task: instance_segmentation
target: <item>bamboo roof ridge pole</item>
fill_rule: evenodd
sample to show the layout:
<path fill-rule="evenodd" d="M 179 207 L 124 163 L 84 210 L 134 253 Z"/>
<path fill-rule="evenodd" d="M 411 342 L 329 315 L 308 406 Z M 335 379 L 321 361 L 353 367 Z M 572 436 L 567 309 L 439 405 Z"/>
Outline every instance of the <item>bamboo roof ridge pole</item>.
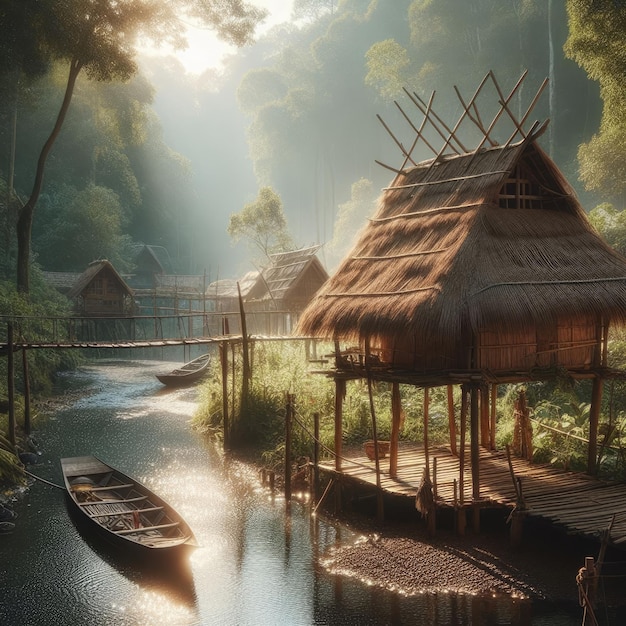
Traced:
<path fill-rule="evenodd" d="M 445 142 L 446 136 L 439 126 L 433 122 L 433 118 L 437 121 L 446 132 L 451 133 L 451 129 L 449 127 L 438 115 L 433 109 L 430 112 L 432 116 L 428 114 L 428 120 L 436 131 Z M 403 87 L 403 89 L 407 95 L 419 110 L 425 115 L 427 115 L 425 108 L 426 104 L 422 98 L 414 91 L 413 94 L 409 93 L 407 89 Z M 459 150 L 450 144 L 450 148 L 458 154 L 470 152 L 455 135 L 453 140 L 457 143 Z M 431 97 L 434 97 L 434 91 Z"/>
<path fill-rule="evenodd" d="M 450 132 L 448 137 L 446 138 L 442 147 L 435 158 L 431 163 L 429 167 L 432 167 L 444 153 L 446 149 L 450 144 L 453 139 L 457 142 L 455 133 L 459 129 L 467 114 L 467 110 L 463 112 L 454 127 Z M 488 73 L 480 83 L 470 101 L 468 106 L 471 106 L 478 96 L 489 76 Z"/>
<path fill-rule="evenodd" d="M 412 159 L 410 155 L 406 150 L 402 144 L 394 135 L 390 129 L 379 114 L 375 115 L 399 148 L 406 159 L 410 160 L 413 165 L 417 165 Z"/>
<path fill-rule="evenodd" d="M 475 103 L 475 101 L 471 107 L 466 105 L 459 90 L 455 84 L 454 89 L 462 107 L 465 109 L 468 118 L 474 123 L 484 136 L 486 136 L 487 132 L 485 128 Z M 498 143 L 487 136 L 487 139 L 493 148 Z M 473 108 L 475 116 L 470 112 Z"/>
<path fill-rule="evenodd" d="M 422 121 L 419 128 L 416 127 L 397 101 L 393 101 L 395 105 L 409 124 L 416 134 L 416 136 L 408 153 L 411 155 L 420 138 L 432 152 L 435 156 L 438 152 L 423 135 L 423 130 L 427 120 L 428 120 L 428 116 L 432 103 L 432 96 L 434 96 L 434 91 L 428 104 L 427 110 Z M 405 157 L 401 170 L 405 168 L 408 157 Z"/>
<path fill-rule="evenodd" d="M 548 78 L 545 78 L 538 90 L 535 96 L 528 107 L 525 113 L 519 121 L 518 124 L 518 128 L 522 126 L 526 121 L 540 97 L 543 91 L 549 82 Z M 519 131 L 520 130 L 516 129 L 504 145 L 507 147 L 515 138 Z"/>
<path fill-rule="evenodd" d="M 468 164 L 467 167 L 471 166 L 475 157 L 488 139 L 490 140 L 489 134 L 493 129 L 500 118 L 505 111 L 508 104 L 521 84 L 523 77 L 522 77 L 511 91 L 509 95 L 505 100 L 500 102 L 501 107 L 494 117 L 489 126 L 486 130 L 483 138 L 479 143 L 479 144 L 474 151 L 474 155 Z M 526 138 L 526 134 L 524 134 L 524 138 Z"/>

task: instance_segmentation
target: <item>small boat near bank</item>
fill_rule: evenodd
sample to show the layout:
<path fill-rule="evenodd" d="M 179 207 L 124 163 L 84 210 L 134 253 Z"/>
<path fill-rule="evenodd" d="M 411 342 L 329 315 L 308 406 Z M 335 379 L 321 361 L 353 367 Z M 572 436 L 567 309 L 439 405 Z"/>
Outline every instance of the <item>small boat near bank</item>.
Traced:
<path fill-rule="evenodd" d="M 181 367 L 164 374 L 157 374 L 156 376 L 159 381 L 166 386 L 179 387 L 189 385 L 198 381 L 204 377 L 208 371 L 210 362 L 210 354 L 204 354 L 187 363 Z"/>
<path fill-rule="evenodd" d="M 184 554 L 198 546 L 194 535 L 187 523 L 172 507 L 142 484 L 93 456 L 61 458 L 61 466 L 69 504 L 78 522 L 84 522 L 87 527 L 112 544 L 146 556 L 176 556 Z"/>

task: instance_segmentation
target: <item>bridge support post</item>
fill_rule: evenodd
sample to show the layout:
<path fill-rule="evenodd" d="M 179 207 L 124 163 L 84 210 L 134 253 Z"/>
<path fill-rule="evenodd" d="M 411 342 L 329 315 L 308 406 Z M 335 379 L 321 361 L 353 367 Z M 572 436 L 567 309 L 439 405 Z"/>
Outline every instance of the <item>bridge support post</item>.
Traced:
<path fill-rule="evenodd" d="M 14 336 L 13 325 L 10 321 L 7 325 L 7 342 L 8 346 L 7 359 L 7 379 L 8 401 L 8 438 L 14 449 L 16 442 L 15 404 L 14 389 L 14 354 L 13 350 Z"/>

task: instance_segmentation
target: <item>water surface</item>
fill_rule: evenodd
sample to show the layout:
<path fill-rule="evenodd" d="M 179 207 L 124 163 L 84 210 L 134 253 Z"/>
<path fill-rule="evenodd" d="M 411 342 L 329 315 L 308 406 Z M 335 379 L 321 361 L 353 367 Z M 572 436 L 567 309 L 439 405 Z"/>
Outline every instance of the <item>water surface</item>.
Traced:
<path fill-rule="evenodd" d="M 350 529 L 319 517 L 312 519 L 308 505 L 293 503 L 288 515 L 283 500 L 260 487 L 255 469 L 228 458 L 192 430 L 189 423 L 195 408 L 195 389 L 167 390 L 153 376 L 169 367 L 160 362 L 117 362 L 91 365 L 64 376 L 63 387 L 71 391 L 67 405 L 42 422 L 36 435 L 42 446 L 41 463 L 31 470 L 51 481 L 62 484 L 59 458 L 92 454 L 140 480 L 172 504 L 182 514 L 193 529 L 200 546 L 191 557 L 186 571 L 174 572 L 146 568 L 112 555 L 80 534 L 67 514 L 63 492 L 36 481 L 13 505 L 19 516 L 14 533 L 0 535 L 0 625 L 30 626 L 71 625 L 169 625 L 298 625 L 327 624 L 363 625 L 394 624 L 580 624 L 580 614 L 570 614 L 554 607 L 537 607 L 508 598 L 489 599 L 451 594 L 425 594 L 407 597 L 354 580 L 331 576 L 317 567 L 318 555 L 333 546 L 351 543 L 359 538 Z"/>

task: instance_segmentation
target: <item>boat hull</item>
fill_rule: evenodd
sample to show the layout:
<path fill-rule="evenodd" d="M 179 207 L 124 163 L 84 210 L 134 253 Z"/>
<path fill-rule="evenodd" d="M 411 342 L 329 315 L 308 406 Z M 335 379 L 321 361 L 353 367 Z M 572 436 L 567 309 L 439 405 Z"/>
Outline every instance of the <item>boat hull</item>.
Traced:
<path fill-rule="evenodd" d="M 68 507 L 79 530 L 97 536 L 112 546 L 139 557 L 154 558 L 178 558 L 186 555 L 197 546 L 193 533 L 185 521 L 170 505 L 139 482 L 92 456 L 61 459 L 61 463 L 66 490 Z"/>
<path fill-rule="evenodd" d="M 156 375 L 157 379 L 164 385 L 172 387 L 181 387 L 194 384 L 206 376 L 209 370 L 210 358 L 208 354 L 199 357 L 179 368 L 175 369 L 168 373 Z"/>

